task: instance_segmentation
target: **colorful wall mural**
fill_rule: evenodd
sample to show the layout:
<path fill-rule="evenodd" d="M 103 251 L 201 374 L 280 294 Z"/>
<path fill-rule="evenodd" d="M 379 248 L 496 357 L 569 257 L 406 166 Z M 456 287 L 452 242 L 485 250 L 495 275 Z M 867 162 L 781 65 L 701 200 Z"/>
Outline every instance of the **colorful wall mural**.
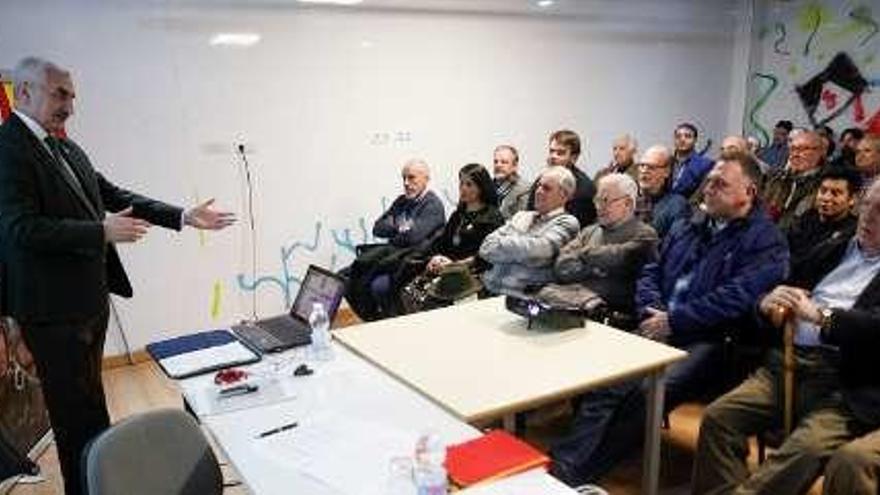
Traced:
<path fill-rule="evenodd" d="M 768 142 L 775 122 L 781 119 L 791 120 L 796 126 L 811 127 L 829 125 L 838 132 L 849 127 L 858 127 L 880 135 L 880 18 L 880 3 L 868 0 L 803 0 L 797 1 L 759 0 L 755 17 L 752 68 L 749 80 L 749 103 L 746 113 L 745 132 L 758 138 L 764 143 Z"/>

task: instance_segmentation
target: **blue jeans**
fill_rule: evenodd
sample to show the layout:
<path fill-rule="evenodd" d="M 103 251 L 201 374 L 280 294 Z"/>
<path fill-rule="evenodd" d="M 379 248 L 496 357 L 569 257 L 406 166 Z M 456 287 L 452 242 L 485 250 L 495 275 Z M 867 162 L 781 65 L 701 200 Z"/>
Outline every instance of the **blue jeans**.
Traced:
<path fill-rule="evenodd" d="M 645 380 L 638 379 L 588 392 L 582 396 L 569 434 L 551 448 L 550 454 L 553 461 L 552 472 L 559 479 L 572 486 L 595 481 L 638 448 L 644 440 L 646 413 Z M 667 370 L 664 405 L 666 412 L 684 402 L 701 397 L 708 391 L 715 388 L 722 375 L 723 361 L 722 343 L 699 342 L 683 347 L 689 354 L 684 360 L 673 365 Z"/>

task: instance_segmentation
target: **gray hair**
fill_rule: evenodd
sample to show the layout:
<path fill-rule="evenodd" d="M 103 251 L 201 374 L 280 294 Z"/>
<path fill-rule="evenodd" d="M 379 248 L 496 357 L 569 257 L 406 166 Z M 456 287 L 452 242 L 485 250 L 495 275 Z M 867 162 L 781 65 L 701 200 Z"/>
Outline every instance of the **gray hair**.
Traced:
<path fill-rule="evenodd" d="M 637 183 L 630 175 L 622 173 L 611 173 L 600 178 L 597 185 L 597 190 L 606 187 L 615 187 L 618 191 L 631 199 L 634 207 L 637 201 L 639 188 Z"/>
<path fill-rule="evenodd" d="M 615 143 L 618 141 L 624 141 L 626 146 L 633 151 L 637 150 L 638 146 L 638 143 L 635 137 L 628 133 L 619 136 L 612 141 Z"/>
<path fill-rule="evenodd" d="M 665 145 L 661 144 L 656 144 L 649 147 L 642 153 L 642 157 L 650 153 L 659 153 L 662 157 L 665 166 L 669 166 L 671 164 L 672 154 L 670 148 Z"/>
<path fill-rule="evenodd" d="M 421 171 L 430 179 L 430 169 L 426 161 L 420 158 L 414 158 L 406 161 L 402 168 L 402 171 L 406 171 L 408 169 L 413 168 L 417 169 Z"/>
<path fill-rule="evenodd" d="M 68 74 L 66 71 L 50 61 L 38 57 L 30 56 L 20 60 L 13 71 L 13 83 L 15 88 L 20 88 L 26 84 L 35 84 L 44 81 L 49 71 L 57 71 L 61 73 Z"/>
<path fill-rule="evenodd" d="M 547 177 L 555 180 L 557 183 L 570 199 L 573 195 L 576 188 L 576 180 L 572 172 L 567 168 L 563 166 L 550 166 L 541 173 L 541 177 Z"/>

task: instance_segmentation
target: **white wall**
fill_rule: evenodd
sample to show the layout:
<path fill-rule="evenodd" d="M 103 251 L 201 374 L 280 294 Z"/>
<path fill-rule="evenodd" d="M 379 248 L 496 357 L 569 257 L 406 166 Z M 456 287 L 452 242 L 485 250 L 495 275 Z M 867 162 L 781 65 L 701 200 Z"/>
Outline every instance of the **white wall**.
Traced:
<path fill-rule="evenodd" d="M 243 174 L 232 143 L 246 142 L 255 176 L 259 277 L 275 277 L 256 286 L 259 314 L 280 312 L 309 262 L 340 268 L 352 259 L 350 250 L 330 234 L 350 229 L 352 242 L 360 243 L 384 204 L 399 192 L 398 166 L 409 156 L 422 156 L 434 167 L 434 188 L 448 191 L 454 202 L 456 169 L 470 160 L 489 164 L 494 145 L 508 141 L 519 147 L 528 176 L 543 165 L 548 132 L 561 127 L 575 128 L 589 144 L 580 164 L 591 173 L 609 158 L 610 139 L 623 131 L 633 131 L 643 144 L 669 140 L 674 124 L 690 119 L 716 141 L 738 123 L 734 83 L 743 79 L 741 2 L 614 2 L 613 15 L 552 16 L 393 10 L 304 9 L 275 4 L 207 9 L 194 2 L 177 7 L 162 3 L 44 2 L 17 0 L 0 4 L 0 67 L 11 67 L 24 54 L 44 55 L 72 69 L 78 87 L 77 112 L 70 123 L 70 134 L 90 152 L 95 166 L 119 184 L 184 204 L 211 196 L 244 216 Z M 118 302 L 123 324 L 134 348 L 160 337 L 225 324 L 250 314 L 251 292 L 239 286 L 240 274 L 249 282 L 250 241 L 244 221 L 229 231 L 201 235 L 190 230 L 179 235 L 155 229 L 145 242 L 121 250 L 136 290 L 136 299 Z M 208 40 L 217 31 L 260 32 L 263 41 L 249 49 L 209 47 Z M 120 352 L 112 331 L 108 353 Z M 281 253 L 300 243 L 288 258 Z"/>

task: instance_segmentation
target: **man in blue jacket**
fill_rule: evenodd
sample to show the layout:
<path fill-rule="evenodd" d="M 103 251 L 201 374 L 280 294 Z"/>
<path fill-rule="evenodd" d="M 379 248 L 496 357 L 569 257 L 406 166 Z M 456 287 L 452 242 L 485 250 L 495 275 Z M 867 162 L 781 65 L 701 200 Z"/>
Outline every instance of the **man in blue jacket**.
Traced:
<path fill-rule="evenodd" d="M 698 129 L 691 123 L 682 123 L 674 130 L 674 139 L 675 149 L 674 153 L 671 180 L 671 191 L 689 198 L 698 190 L 703 180 L 712 168 L 714 164 L 712 160 L 696 152 L 695 148 L 698 137 Z"/>
<path fill-rule="evenodd" d="M 783 236 L 756 202 L 760 173 L 753 158 L 741 153 L 723 154 L 705 180 L 701 208 L 689 219 L 678 220 L 664 240 L 658 261 L 645 266 L 637 286 L 636 304 L 641 320 L 638 331 L 645 337 L 664 342 L 688 351 L 688 357 L 670 368 L 666 378 L 666 409 L 716 390 L 722 372 L 722 345 L 725 334 L 749 321 L 758 297 L 783 279 L 788 266 L 788 250 Z M 588 393 L 581 403 L 570 435 L 551 450 L 554 475 L 572 485 L 595 480 L 638 446 L 644 432 L 645 401 L 639 380 Z"/>

